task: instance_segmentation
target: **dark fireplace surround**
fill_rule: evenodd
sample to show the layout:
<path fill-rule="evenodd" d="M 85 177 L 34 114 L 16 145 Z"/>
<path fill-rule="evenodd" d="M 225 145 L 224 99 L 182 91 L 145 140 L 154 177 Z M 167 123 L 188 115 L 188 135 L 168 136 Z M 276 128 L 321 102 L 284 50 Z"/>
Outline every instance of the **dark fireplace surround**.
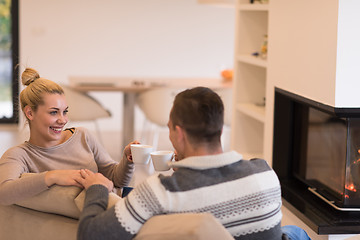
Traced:
<path fill-rule="evenodd" d="M 284 205 L 288 208 L 318 234 L 360 234 L 360 108 L 335 108 L 275 87 L 274 116 L 273 159 L 273 167 L 280 180 Z"/>

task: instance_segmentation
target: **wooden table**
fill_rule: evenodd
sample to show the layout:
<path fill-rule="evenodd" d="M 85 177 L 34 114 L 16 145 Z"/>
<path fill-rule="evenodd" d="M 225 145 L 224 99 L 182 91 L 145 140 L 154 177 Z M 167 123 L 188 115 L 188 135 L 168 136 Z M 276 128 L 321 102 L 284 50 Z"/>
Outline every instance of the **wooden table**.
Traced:
<path fill-rule="evenodd" d="M 231 81 L 224 82 L 221 78 L 137 78 L 115 77 L 105 77 L 83 76 L 72 76 L 68 78 L 70 86 L 76 90 L 83 92 L 98 91 L 111 91 L 122 92 L 124 96 L 123 99 L 123 132 L 122 143 L 123 147 L 130 142 L 134 140 L 134 113 L 136 101 L 136 94 L 152 89 L 162 87 L 169 87 L 190 88 L 198 86 L 205 86 L 213 89 L 230 88 L 233 86 Z"/>

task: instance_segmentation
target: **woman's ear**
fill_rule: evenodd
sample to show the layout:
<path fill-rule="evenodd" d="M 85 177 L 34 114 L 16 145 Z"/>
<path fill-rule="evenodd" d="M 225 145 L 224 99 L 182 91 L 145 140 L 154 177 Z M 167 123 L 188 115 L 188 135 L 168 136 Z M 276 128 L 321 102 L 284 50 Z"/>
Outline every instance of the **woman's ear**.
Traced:
<path fill-rule="evenodd" d="M 24 112 L 24 113 L 27 119 L 29 120 L 33 120 L 34 116 L 34 113 L 32 108 L 28 105 L 26 107 L 25 105 Z"/>

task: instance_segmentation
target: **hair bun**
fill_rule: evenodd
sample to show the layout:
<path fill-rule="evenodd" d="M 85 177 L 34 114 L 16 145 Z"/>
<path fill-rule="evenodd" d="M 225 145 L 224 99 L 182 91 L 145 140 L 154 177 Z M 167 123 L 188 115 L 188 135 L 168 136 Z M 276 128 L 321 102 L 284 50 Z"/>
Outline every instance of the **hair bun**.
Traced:
<path fill-rule="evenodd" d="M 22 80 L 23 85 L 27 86 L 29 85 L 37 79 L 41 77 L 40 76 L 38 72 L 34 69 L 30 68 L 26 68 L 22 74 L 21 78 Z"/>

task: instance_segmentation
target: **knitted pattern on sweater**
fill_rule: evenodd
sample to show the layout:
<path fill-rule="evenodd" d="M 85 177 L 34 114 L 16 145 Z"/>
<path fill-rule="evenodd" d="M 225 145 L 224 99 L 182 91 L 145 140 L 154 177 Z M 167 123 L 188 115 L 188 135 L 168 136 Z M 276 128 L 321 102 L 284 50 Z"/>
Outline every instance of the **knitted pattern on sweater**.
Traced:
<path fill-rule="evenodd" d="M 147 219 L 155 215 L 162 214 L 196 212 L 210 212 L 222 223 L 233 236 L 249 236 L 255 233 L 268 232 L 271 236 L 279 234 L 271 232 L 277 230 L 281 220 L 281 194 L 279 182 L 277 176 L 264 160 L 256 159 L 248 161 L 240 159 L 243 157 L 235 152 L 230 152 L 217 155 L 187 158 L 173 164 L 178 170 L 172 176 L 155 175 L 150 177 L 131 192 L 123 201 L 119 201 L 115 206 L 115 214 L 122 227 L 131 234 L 136 234 Z"/>

